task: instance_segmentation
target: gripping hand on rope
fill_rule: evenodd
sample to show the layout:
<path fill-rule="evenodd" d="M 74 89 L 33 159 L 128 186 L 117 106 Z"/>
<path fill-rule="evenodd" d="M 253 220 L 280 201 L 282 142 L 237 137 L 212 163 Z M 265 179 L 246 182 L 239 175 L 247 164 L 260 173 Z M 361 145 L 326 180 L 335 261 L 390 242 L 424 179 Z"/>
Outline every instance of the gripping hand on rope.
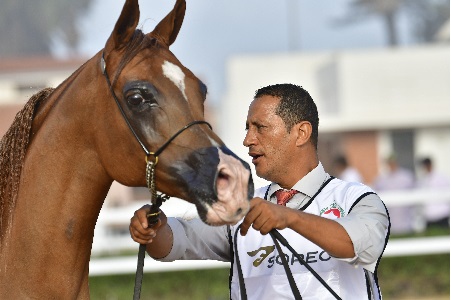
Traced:
<path fill-rule="evenodd" d="M 135 214 L 131 219 L 129 229 L 132 239 L 137 243 L 147 245 L 146 249 L 149 255 L 154 258 L 160 258 L 168 255 L 172 247 L 172 231 L 167 222 L 167 218 L 163 211 L 160 210 L 159 220 L 154 226 L 149 226 L 147 218 L 147 215 L 150 211 L 150 205 L 145 205 L 133 213 Z"/>
<path fill-rule="evenodd" d="M 157 223 L 149 224 L 148 215 L 152 214 L 151 211 L 151 205 L 147 204 L 142 207 L 136 211 L 131 219 L 129 228 L 132 239 L 136 242 L 140 244 L 150 244 L 156 236 L 160 228 L 167 226 L 167 218 L 163 211 L 159 210 L 158 218 L 156 222 Z"/>

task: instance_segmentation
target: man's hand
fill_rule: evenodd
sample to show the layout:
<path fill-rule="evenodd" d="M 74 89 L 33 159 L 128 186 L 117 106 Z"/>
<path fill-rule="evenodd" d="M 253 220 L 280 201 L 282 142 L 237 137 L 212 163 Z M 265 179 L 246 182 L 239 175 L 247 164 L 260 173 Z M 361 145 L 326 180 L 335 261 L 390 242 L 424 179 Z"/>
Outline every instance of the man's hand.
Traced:
<path fill-rule="evenodd" d="M 260 233 L 264 235 L 270 232 L 273 228 L 280 229 L 285 229 L 288 225 L 287 219 L 288 220 L 287 216 L 292 210 L 286 207 L 279 205 L 274 204 L 261 198 L 253 198 L 250 202 L 250 209 L 248 213 L 244 219 L 242 223 L 240 231 L 241 235 L 246 235 L 248 230 L 251 225 L 255 230 L 260 231 Z"/>
<path fill-rule="evenodd" d="M 131 219 L 129 228 L 130 234 L 133 240 L 138 243 L 143 244 L 150 244 L 156 236 L 157 232 L 159 228 L 167 223 L 167 216 L 160 210 L 159 219 L 157 223 L 150 227 L 148 226 L 147 215 L 150 211 L 150 205 L 145 205 L 139 209 L 135 211 L 134 215 Z"/>
<path fill-rule="evenodd" d="M 342 225 L 335 221 L 315 215 L 292 209 L 279 205 L 274 204 L 261 198 L 253 198 L 250 204 L 250 210 L 243 221 L 240 232 L 242 235 L 246 235 L 250 226 L 264 235 L 268 233 L 273 229 L 280 229 L 290 228 L 326 251 L 332 256 L 342 258 L 351 258 L 355 256 L 353 244 L 348 234 Z"/>

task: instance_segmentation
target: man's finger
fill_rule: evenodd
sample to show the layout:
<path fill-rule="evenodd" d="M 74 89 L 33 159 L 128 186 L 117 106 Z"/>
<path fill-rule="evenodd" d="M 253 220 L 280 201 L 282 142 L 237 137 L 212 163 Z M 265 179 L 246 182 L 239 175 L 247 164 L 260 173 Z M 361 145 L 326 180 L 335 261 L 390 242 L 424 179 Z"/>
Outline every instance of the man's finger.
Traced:
<path fill-rule="evenodd" d="M 134 217 L 136 217 L 139 221 L 140 223 L 143 228 L 148 228 L 147 214 L 150 212 L 150 205 L 145 205 L 139 209 L 136 212 L 135 210 Z"/>
<path fill-rule="evenodd" d="M 143 233 L 137 230 L 134 227 L 130 226 L 129 228 L 130 234 L 133 240 L 139 243 L 146 243 L 151 242 L 152 239 L 156 236 L 156 232 L 153 230 L 148 230 L 147 232 Z"/>
<path fill-rule="evenodd" d="M 259 209 L 254 208 L 252 205 L 250 210 L 244 219 L 241 226 L 240 232 L 242 236 L 246 235 L 250 226 L 254 223 L 256 219 L 260 216 L 261 212 Z"/>

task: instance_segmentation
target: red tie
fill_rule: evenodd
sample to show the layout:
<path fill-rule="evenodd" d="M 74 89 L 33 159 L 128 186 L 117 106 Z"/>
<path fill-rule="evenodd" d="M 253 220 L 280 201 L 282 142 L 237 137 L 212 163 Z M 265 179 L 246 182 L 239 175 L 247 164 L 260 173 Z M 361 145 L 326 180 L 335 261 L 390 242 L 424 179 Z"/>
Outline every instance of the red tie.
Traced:
<path fill-rule="evenodd" d="M 290 189 L 292 190 L 285 190 L 279 189 L 281 190 L 277 190 L 275 193 L 277 200 L 277 204 L 281 205 L 286 206 L 286 204 L 294 195 L 298 193 L 298 191 L 296 190 Z"/>

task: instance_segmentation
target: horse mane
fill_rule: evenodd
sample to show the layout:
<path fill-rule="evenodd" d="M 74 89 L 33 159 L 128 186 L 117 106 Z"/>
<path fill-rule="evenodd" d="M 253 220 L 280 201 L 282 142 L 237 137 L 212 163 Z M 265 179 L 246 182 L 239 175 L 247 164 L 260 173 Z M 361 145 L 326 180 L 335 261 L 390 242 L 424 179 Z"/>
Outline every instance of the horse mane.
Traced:
<path fill-rule="evenodd" d="M 49 96 L 53 92 L 54 88 L 45 88 L 32 96 L 21 110 L 16 115 L 12 124 L 0 141 L 0 241 L 1 243 L 6 233 L 7 229 L 12 221 L 12 213 L 15 207 L 23 163 L 29 142 L 31 129 L 35 112 L 39 104 Z"/>

